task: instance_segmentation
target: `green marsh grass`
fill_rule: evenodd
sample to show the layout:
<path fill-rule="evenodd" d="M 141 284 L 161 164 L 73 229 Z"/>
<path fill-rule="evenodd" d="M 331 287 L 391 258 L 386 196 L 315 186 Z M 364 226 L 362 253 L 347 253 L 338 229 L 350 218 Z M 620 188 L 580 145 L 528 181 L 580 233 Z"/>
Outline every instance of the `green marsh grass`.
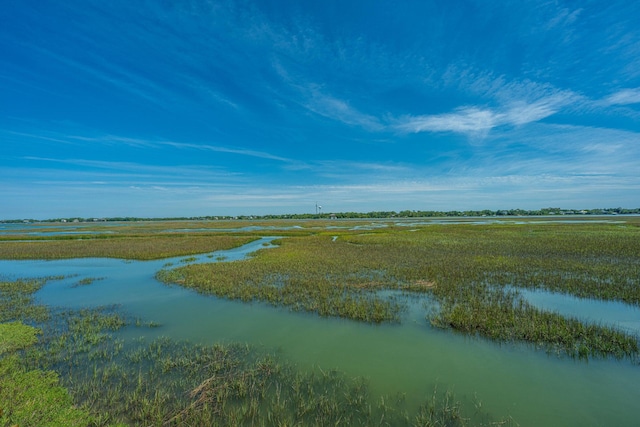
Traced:
<path fill-rule="evenodd" d="M 397 321 L 400 306 L 397 302 L 379 297 L 375 291 L 385 289 L 385 285 L 379 281 L 376 265 L 377 259 L 359 256 L 356 249 L 346 244 L 335 244 L 326 236 L 308 236 L 282 239 L 279 248 L 258 252 L 252 259 L 226 263 L 201 264 L 170 270 L 161 270 L 157 276 L 162 281 L 176 283 L 218 296 L 245 301 L 255 300 L 288 307 L 293 310 L 299 310 L 315 312 L 323 316 L 337 316 L 370 322 Z"/>
<path fill-rule="evenodd" d="M 49 310 L 43 306 L 34 304 L 34 299 L 33 294 L 45 284 L 46 279 L 30 279 L 11 281 L 0 279 L 0 322 L 17 321 L 27 321 L 31 323 L 43 322 L 49 318 Z"/>
<path fill-rule="evenodd" d="M 96 281 L 102 280 L 104 279 L 103 277 L 99 278 L 88 277 L 79 280 L 74 284 L 71 286 L 74 287 L 85 286 L 90 285 Z"/>
<path fill-rule="evenodd" d="M 620 331 L 614 328 L 595 324 L 585 324 L 577 319 L 564 317 L 559 314 L 541 310 L 531 306 L 514 292 L 501 289 L 485 289 L 481 286 L 475 287 L 457 302 L 445 296 L 436 315 L 430 319 L 432 325 L 443 328 L 451 328 L 459 332 L 505 342 L 528 342 L 552 352 L 561 353 L 574 357 L 586 359 L 590 356 L 626 358 L 638 355 L 638 338 Z"/>
<path fill-rule="evenodd" d="M 45 280 L 30 281 L 0 281 L 0 425 L 15 426 L 87 426 L 91 419 L 88 411 L 75 406 L 69 393 L 60 383 L 58 375 L 55 371 L 28 368 L 20 354 L 33 349 L 42 333 L 41 329 L 22 323 L 24 322 L 37 323 L 51 320 L 46 308 L 34 305 L 32 294 L 44 284 Z"/>
<path fill-rule="evenodd" d="M 371 322 L 398 321 L 401 304 L 384 296 L 387 290 L 404 292 L 419 297 L 426 294 L 437 303 L 426 319 L 434 326 L 504 342 L 524 342 L 572 357 L 638 357 L 638 339 L 610 328 L 585 323 L 531 307 L 516 293 L 519 287 L 542 289 L 585 297 L 639 304 L 640 228 L 637 223 L 617 224 L 590 223 L 576 224 L 525 222 L 517 225 L 412 225 L 412 231 L 393 226 L 363 231 L 343 229 L 293 231 L 278 242 L 278 248 L 261 251 L 246 261 L 186 266 L 158 273 L 161 279 L 225 297 L 249 301 L 264 301 L 298 310 Z M 44 425 L 47 417 L 55 421 L 56 409 L 31 411 L 27 391 L 16 388 L 25 375 L 34 375 L 34 390 L 54 388 L 64 411 L 71 407 L 80 413 L 68 415 L 68 426 L 81 419 L 80 425 L 288 425 L 473 425 L 451 392 L 430 394 L 421 408 L 407 408 L 400 396 L 384 396 L 372 402 L 366 382 L 328 369 L 301 372 L 276 356 L 249 346 L 237 344 L 200 345 L 166 339 L 123 341 L 116 336 L 121 328 L 152 327 L 151 323 L 125 317 L 114 307 L 86 310 L 58 310 L 34 304 L 33 294 L 46 280 L 0 281 L 0 323 L 9 325 L 25 344 L 7 344 L 7 350 L 0 360 L 3 390 L 15 390 L 0 402 L 18 402 L 24 417 L 33 412 L 46 416 L 33 422 L 25 418 L 1 419 L 5 424 Z M 138 238 L 147 256 L 163 252 L 152 248 L 155 237 L 163 248 L 183 239 L 182 248 L 189 248 L 189 239 L 216 240 L 218 235 L 166 237 L 161 234 L 150 236 L 94 239 L 84 242 L 64 239 L 76 248 L 61 250 L 56 241 L 41 241 L 32 256 L 39 259 L 44 252 L 55 258 L 103 241 L 126 248 L 108 249 L 120 254 L 130 251 L 129 242 Z M 253 235 L 231 236 L 233 244 L 254 239 Z M 40 329 L 33 344 L 32 330 L 21 327 Z M 109 257 L 105 245 L 95 251 Z M 509 418 L 489 424 L 513 424 Z M 21 242 L 1 242 L 9 248 Z"/>
<path fill-rule="evenodd" d="M 560 353 L 582 357 L 632 357 L 638 354 L 638 337 L 602 326 L 589 324 L 536 309 L 510 294 L 508 289 L 521 287 L 567 293 L 575 296 L 618 301 L 640 305 L 640 228 L 635 224 L 526 222 L 522 224 L 474 225 L 466 224 L 417 226 L 411 230 L 390 227 L 359 232 L 331 230 L 320 234 L 285 238 L 278 241 L 279 247 L 258 253 L 250 259 L 232 263 L 204 264 L 159 271 L 158 278 L 163 281 L 178 284 L 222 297 L 247 301 L 263 301 L 277 306 L 370 322 L 398 321 L 401 303 L 382 297 L 379 291 L 393 290 L 416 294 L 426 293 L 436 300 L 440 309 L 432 310 L 428 320 L 433 325 L 500 341 L 524 341 Z"/>
<path fill-rule="evenodd" d="M 38 334 L 41 332 L 39 329 L 26 325 L 19 321 L 14 322 L 0 323 L 0 356 L 6 353 L 11 353 L 28 347 L 36 343 Z"/>
<path fill-rule="evenodd" d="M 247 345 L 233 344 L 200 345 L 161 338 L 148 342 L 143 337 L 125 343 L 114 334 L 122 328 L 133 327 L 115 306 L 97 309 L 67 310 L 50 309 L 49 315 L 38 322 L 38 329 L 20 323 L 21 319 L 8 323 L 0 323 L 0 335 L 10 356 L 0 355 L 0 419 L 4 425 L 37 426 L 110 426 L 123 425 L 146 426 L 221 425 L 310 425 L 463 426 L 472 425 L 451 393 L 428 395 L 420 408 L 407 408 L 402 397 L 382 397 L 375 403 L 371 402 L 366 381 L 347 377 L 338 371 L 318 369 L 303 373 L 277 356 Z M 31 294 L 38 286 L 18 286 L 14 283 L 15 291 L 6 300 L 9 305 L 19 293 Z M 32 305 L 34 301 L 22 298 L 20 304 Z"/>
<path fill-rule="evenodd" d="M 158 259 L 210 252 L 238 247 L 257 239 L 256 237 L 220 235 L 195 234 L 178 234 L 104 235 L 87 235 L 70 237 L 66 236 L 40 240 L 20 241 L 5 240 L 0 243 L 0 259 L 52 259 L 98 257 L 104 257 L 134 260 L 145 260 Z"/>

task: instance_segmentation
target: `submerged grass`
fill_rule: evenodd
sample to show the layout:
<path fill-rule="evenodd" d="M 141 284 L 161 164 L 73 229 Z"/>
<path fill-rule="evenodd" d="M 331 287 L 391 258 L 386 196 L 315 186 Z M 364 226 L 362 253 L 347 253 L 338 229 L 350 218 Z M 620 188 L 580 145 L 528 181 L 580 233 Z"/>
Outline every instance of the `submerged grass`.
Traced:
<path fill-rule="evenodd" d="M 370 398 L 366 380 L 349 378 L 338 372 L 318 369 L 304 373 L 273 355 L 249 346 L 236 344 L 199 345 L 162 338 L 147 342 L 143 338 L 125 342 L 113 334 L 123 327 L 134 327 L 113 307 L 73 311 L 53 310 L 37 324 L 39 329 L 19 322 L 34 320 L 28 317 L 0 324 L 0 339 L 6 350 L 0 357 L 0 422 L 4 425 L 37 426 L 106 426 L 125 425 L 148 426 L 223 425 L 327 425 L 460 426 L 489 424 L 491 420 L 486 414 L 477 414 L 474 423 L 465 417 L 462 406 L 450 392 L 430 394 L 419 408 L 407 408 L 402 398 L 382 397 L 375 402 Z M 3 283 L 2 289 L 15 289 L 3 302 L 9 305 L 18 294 L 31 295 L 37 287 L 20 286 L 23 282 Z M 20 305 L 33 305 L 33 299 L 20 298 L 15 301 Z M 16 313 L 30 313 L 24 307 Z M 509 418 L 500 423 L 512 423 Z"/>

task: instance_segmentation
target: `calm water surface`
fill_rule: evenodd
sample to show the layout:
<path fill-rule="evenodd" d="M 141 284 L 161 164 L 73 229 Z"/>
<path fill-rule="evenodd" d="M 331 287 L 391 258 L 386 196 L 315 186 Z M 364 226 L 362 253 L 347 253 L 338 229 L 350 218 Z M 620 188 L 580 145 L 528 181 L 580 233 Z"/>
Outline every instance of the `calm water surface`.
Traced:
<path fill-rule="evenodd" d="M 580 298 L 569 295 L 541 290 L 519 289 L 519 293 L 529 302 L 533 305 L 539 308 L 550 311 L 557 312 L 565 316 L 578 318 L 583 321 L 612 326 L 633 334 L 640 335 L 640 307 L 634 306 L 620 302 L 584 298 Z"/>
<path fill-rule="evenodd" d="M 473 414 L 473 401 L 477 397 L 485 411 L 497 418 L 510 415 L 522 426 L 612 426 L 637 425 L 640 418 L 640 366 L 629 361 L 598 361 L 582 362 L 547 354 L 528 346 L 502 345 L 431 328 L 425 318 L 426 311 L 419 300 L 413 302 L 401 325 L 368 325 L 346 320 L 321 318 L 315 315 L 295 313 L 257 303 L 247 304 L 219 299 L 176 286 L 165 286 L 154 279 L 155 273 L 168 263 L 183 265 L 186 256 L 168 260 L 152 261 L 128 261 L 97 258 L 50 261 L 0 261 L 0 275 L 10 278 L 39 277 L 55 275 L 76 276 L 50 282 L 36 295 L 43 304 L 72 308 L 116 304 L 131 315 L 160 323 L 161 327 L 144 331 L 149 338 L 162 335 L 204 343 L 227 342 L 246 342 L 277 352 L 303 369 L 337 369 L 351 377 L 362 376 L 370 380 L 372 395 L 404 393 L 411 408 L 432 394 L 435 384 L 442 391 L 451 389 Z M 195 262 L 215 262 L 220 255 L 227 261 L 241 259 L 251 252 L 267 247 L 273 238 L 264 238 L 237 249 L 199 256 Z M 90 285 L 73 287 L 82 278 L 100 278 Z M 139 334 L 141 330 L 130 328 L 124 334 Z M 631 323 L 639 321 L 637 311 L 632 313 Z"/>

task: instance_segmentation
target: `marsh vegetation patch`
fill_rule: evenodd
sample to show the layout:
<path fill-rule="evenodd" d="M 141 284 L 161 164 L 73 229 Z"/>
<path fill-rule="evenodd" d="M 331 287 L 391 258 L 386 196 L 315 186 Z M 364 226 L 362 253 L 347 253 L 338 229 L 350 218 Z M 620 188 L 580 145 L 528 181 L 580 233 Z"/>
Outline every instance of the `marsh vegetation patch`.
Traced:
<path fill-rule="evenodd" d="M 11 314 L 12 321 L 0 323 L 0 337 L 4 346 L 0 356 L 0 421 L 5 425 L 61 425 L 70 426 L 159 425 L 168 426 L 191 425 L 326 425 L 463 426 L 471 425 L 451 391 L 439 392 L 436 387 L 418 408 L 407 407 L 403 396 L 384 396 L 374 402 L 370 399 L 367 381 L 361 378 L 350 378 L 335 370 L 318 369 L 304 373 L 277 356 L 248 345 L 232 344 L 200 345 L 163 338 L 148 341 L 142 338 L 125 341 L 117 337 L 117 330 L 137 327 L 115 307 L 77 310 L 47 309 L 48 315 L 37 321 L 27 315 L 34 303 L 29 296 L 44 284 L 44 279 L 30 286 L 22 286 L 23 282 L 1 282 L 2 308 L 9 304 L 21 306 Z M 473 425 L 489 424 L 494 420 L 485 413 Z M 38 327 L 24 325 L 21 320 L 34 322 Z M 510 424 L 512 420 L 508 418 L 500 422 Z"/>
<path fill-rule="evenodd" d="M 640 304 L 640 228 L 598 223 L 563 224 L 549 223 L 520 225 L 432 225 L 409 231 L 387 228 L 365 233 L 343 232 L 336 241 L 335 233 L 292 237 L 280 240 L 278 248 L 257 253 L 253 258 L 239 262 L 197 265 L 158 272 L 158 278 L 222 297 L 247 301 L 264 301 L 277 306 L 369 322 L 399 322 L 402 303 L 382 296 L 380 290 L 394 290 L 416 295 L 425 294 L 437 302 L 437 309 L 429 311 L 428 320 L 431 325 L 500 341 L 524 341 L 557 353 L 578 357 L 635 357 L 638 353 L 638 337 L 612 328 L 585 322 L 535 308 L 508 289 L 544 289 L 578 296 Z"/>
<path fill-rule="evenodd" d="M 45 240 L 19 241 L 6 240 L 0 247 L 0 259 L 43 259 L 88 258 L 96 257 L 105 258 L 115 258 L 133 260 L 146 260 L 167 258 L 179 256 L 199 254 L 238 247 L 257 239 L 257 237 L 201 234 L 162 234 L 158 235 L 148 234 L 121 234 L 115 235 L 84 236 L 80 238 L 61 238 Z"/>

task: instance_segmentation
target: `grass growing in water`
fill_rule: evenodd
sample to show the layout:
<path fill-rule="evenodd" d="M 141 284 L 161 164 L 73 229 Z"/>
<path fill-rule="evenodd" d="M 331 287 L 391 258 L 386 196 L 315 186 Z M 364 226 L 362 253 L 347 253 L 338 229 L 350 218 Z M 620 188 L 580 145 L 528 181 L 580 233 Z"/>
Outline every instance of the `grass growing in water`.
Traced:
<path fill-rule="evenodd" d="M 0 424 L 10 426 L 85 426 L 90 425 L 91 419 L 89 412 L 74 405 L 71 397 L 66 389 L 61 386 L 57 375 L 54 371 L 32 370 L 25 369 L 16 355 L 0 358 L 0 408 Z"/>
<path fill-rule="evenodd" d="M 18 350 L 23 349 L 32 345 L 37 341 L 37 336 L 41 331 L 31 326 L 25 325 L 21 322 L 8 322 L 6 323 L 0 323 L 0 356 L 6 353 L 12 353 Z"/>
<path fill-rule="evenodd" d="M 0 322 L 5 322 L 15 320 L 23 320 L 31 322 L 42 322 L 48 319 L 49 313 L 45 306 L 34 305 L 33 294 L 44 285 L 45 280 L 33 280 L 28 280 L 6 281 L 0 280 Z"/>
<path fill-rule="evenodd" d="M 566 354 L 570 356 L 586 359 L 590 356 L 612 357 L 621 358 L 638 355 L 638 342 L 637 338 L 610 327 L 593 324 L 586 324 L 576 319 L 564 317 L 558 314 L 538 309 L 527 303 L 513 291 L 506 291 L 502 289 L 485 289 L 481 286 L 468 289 L 464 297 L 456 298 L 446 297 L 442 302 L 437 314 L 429 320 L 434 326 L 453 329 L 463 333 L 482 336 L 490 339 L 509 342 L 516 341 L 528 342 L 555 352 Z"/>
<path fill-rule="evenodd" d="M 13 305 L 12 299 L 20 295 L 20 286 L 30 282 L 16 282 L 12 285 L 6 282 L 1 282 L 0 291 L 0 311 L 3 317 L 0 324 L 0 425 L 41 426 L 85 426 L 89 424 L 90 417 L 88 412 L 75 406 L 67 390 L 60 385 L 59 377 L 54 371 L 27 368 L 18 354 L 19 351 L 29 349 L 35 345 L 41 332 L 40 329 L 22 323 L 21 319 L 33 321 L 32 299 L 26 298 L 16 298 L 15 304 L 22 307 L 8 311 L 6 305 Z M 23 286 L 27 294 L 37 286 Z M 19 318 L 20 320 L 6 322 L 6 317 Z M 49 319 L 49 316 L 35 316 L 40 320 Z M 5 294 L 6 290 L 11 290 L 11 297 Z"/>
<path fill-rule="evenodd" d="M 310 236 L 291 238 L 281 241 L 281 247 L 259 252 L 252 259 L 228 263 L 204 264 L 189 266 L 172 270 L 161 270 L 157 276 L 161 281 L 177 283 L 223 297 L 245 301 L 259 300 L 276 305 L 283 305 L 292 309 L 315 312 L 323 316 L 337 316 L 370 322 L 397 321 L 400 306 L 397 302 L 380 297 L 374 291 L 386 288 L 376 273 L 376 259 L 363 257 L 354 259 L 355 249 L 344 244 L 333 244 L 325 237 Z"/>
<path fill-rule="evenodd" d="M 142 338 L 126 344 L 112 333 L 126 325 L 126 320 L 112 308 L 73 311 L 52 310 L 39 325 L 43 333 L 36 344 L 37 329 L 18 322 L 0 323 L 0 337 L 11 355 L 0 358 L 0 419 L 4 425 L 38 426 L 42 425 L 65 426 L 151 425 L 162 426 L 205 425 L 351 425 L 461 426 L 472 425 L 451 393 L 435 393 L 418 408 L 406 408 L 402 399 L 385 397 L 372 404 L 366 382 L 360 379 L 351 379 L 338 372 L 317 370 L 303 373 L 274 356 L 245 345 L 232 344 L 203 346 L 161 338 L 148 343 Z M 32 293 L 37 287 L 18 286 L 14 281 L 12 286 L 5 283 L 3 289 L 15 289 L 11 296 Z M 34 305 L 31 299 L 18 298 L 18 304 Z M 2 301 L 12 305 L 12 296 Z M 16 313 L 30 313 L 24 307 Z"/>
<path fill-rule="evenodd" d="M 397 320 L 400 306 L 397 302 L 384 299 L 374 291 L 389 289 L 430 294 L 437 300 L 441 309 L 433 311 L 428 320 L 434 325 L 501 341 L 524 341 L 572 356 L 587 357 L 597 356 L 632 357 L 638 355 L 638 338 L 600 325 L 591 325 L 533 308 L 510 294 L 507 287 L 527 287 L 567 293 L 578 296 L 621 301 L 640 306 L 640 226 L 594 223 L 574 224 L 526 223 L 521 225 L 432 225 L 408 231 L 389 228 L 363 232 L 340 232 L 340 239 L 334 239 L 335 229 L 323 235 L 293 237 L 281 240 L 279 248 L 259 252 L 251 260 L 222 264 L 204 264 L 162 271 L 157 275 L 162 281 L 176 283 L 218 296 L 246 301 L 257 300 L 320 314 L 373 322 Z"/>
<path fill-rule="evenodd" d="M 74 287 L 85 286 L 90 285 L 96 281 L 98 280 L 102 280 L 105 278 L 96 278 L 89 277 L 81 279 L 73 285 L 71 286 Z"/>

